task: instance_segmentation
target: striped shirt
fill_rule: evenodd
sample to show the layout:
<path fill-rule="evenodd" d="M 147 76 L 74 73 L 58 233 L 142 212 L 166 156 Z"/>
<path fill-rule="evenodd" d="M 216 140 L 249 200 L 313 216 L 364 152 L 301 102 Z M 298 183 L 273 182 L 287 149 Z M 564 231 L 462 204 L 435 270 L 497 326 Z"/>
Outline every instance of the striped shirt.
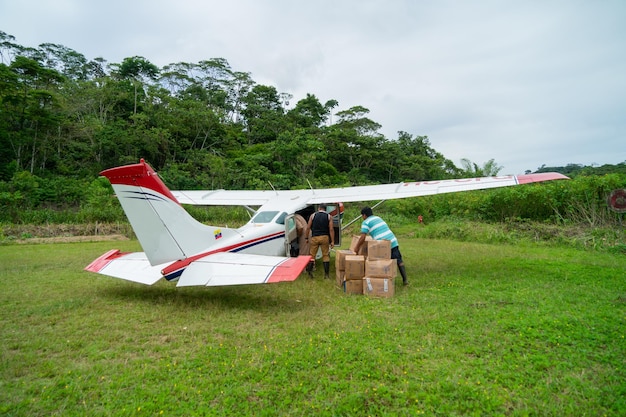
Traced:
<path fill-rule="evenodd" d="M 363 222 L 361 226 L 361 233 L 370 234 L 371 237 L 376 240 L 390 240 L 392 249 L 398 246 L 398 242 L 395 236 L 390 229 L 386 223 L 380 217 L 372 215 L 368 217 Z"/>

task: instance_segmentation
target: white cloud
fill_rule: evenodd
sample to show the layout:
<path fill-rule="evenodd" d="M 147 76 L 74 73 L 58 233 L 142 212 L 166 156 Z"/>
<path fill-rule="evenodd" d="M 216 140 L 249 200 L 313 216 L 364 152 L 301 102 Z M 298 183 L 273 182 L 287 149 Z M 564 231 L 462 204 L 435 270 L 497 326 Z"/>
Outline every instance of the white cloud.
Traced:
<path fill-rule="evenodd" d="M 383 125 L 382 134 L 395 139 L 397 130 L 429 137 L 433 147 L 458 165 L 462 157 L 481 164 L 493 158 L 510 174 L 547 165 L 620 163 L 626 160 L 623 138 L 626 127 L 626 26 L 626 3 L 619 0 L 598 2 L 574 1 L 481 2 L 392 0 L 295 2 L 287 0 L 175 1 L 110 1 L 104 2 L 24 0 L 0 4 L 1 30 L 16 37 L 16 42 L 29 47 L 45 42 L 64 44 L 89 58 L 102 57 L 111 62 L 120 62 L 126 57 L 141 55 L 159 66 L 175 62 L 195 62 L 216 57 L 225 58 L 235 70 L 250 72 L 255 82 L 276 86 L 279 91 L 294 94 L 293 104 L 310 92 L 321 100 L 338 99 L 340 111 L 358 104 L 370 109 L 370 118 Z"/>

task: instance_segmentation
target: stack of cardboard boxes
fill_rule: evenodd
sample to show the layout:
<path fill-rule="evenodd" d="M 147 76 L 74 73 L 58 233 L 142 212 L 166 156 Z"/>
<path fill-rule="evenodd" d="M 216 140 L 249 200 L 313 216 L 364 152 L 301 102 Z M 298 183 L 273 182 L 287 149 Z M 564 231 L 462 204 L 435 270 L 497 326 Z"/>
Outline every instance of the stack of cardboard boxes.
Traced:
<path fill-rule="evenodd" d="M 337 250 L 335 260 L 337 285 L 343 288 L 347 294 L 363 294 L 376 297 L 392 297 L 395 292 L 394 278 L 397 274 L 397 262 L 391 258 L 391 252 L 390 241 L 384 240 L 373 240 L 368 236 L 365 243 L 357 254 L 354 250 L 359 237 L 353 236 L 350 250 Z"/>

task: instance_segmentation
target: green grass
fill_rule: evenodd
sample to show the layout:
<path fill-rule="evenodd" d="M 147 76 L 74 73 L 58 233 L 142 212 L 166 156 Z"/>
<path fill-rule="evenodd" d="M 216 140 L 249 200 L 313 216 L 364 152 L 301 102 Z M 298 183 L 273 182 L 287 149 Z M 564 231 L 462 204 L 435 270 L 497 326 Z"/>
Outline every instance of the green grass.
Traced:
<path fill-rule="evenodd" d="M 300 278 L 296 282 L 277 285 L 178 289 L 170 282 L 147 287 L 81 271 L 85 265 L 108 249 L 139 250 L 137 241 L 69 244 L 0 246 L 0 335 L 0 414 L 10 416 L 224 415 L 459 416 L 477 415 L 544 416 L 617 416 L 626 414 L 626 257 L 622 254 L 529 245 L 494 245 L 409 238 L 400 239 L 411 282 L 409 288 L 400 287 L 392 300 L 343 295 L 330 280 Z"/>

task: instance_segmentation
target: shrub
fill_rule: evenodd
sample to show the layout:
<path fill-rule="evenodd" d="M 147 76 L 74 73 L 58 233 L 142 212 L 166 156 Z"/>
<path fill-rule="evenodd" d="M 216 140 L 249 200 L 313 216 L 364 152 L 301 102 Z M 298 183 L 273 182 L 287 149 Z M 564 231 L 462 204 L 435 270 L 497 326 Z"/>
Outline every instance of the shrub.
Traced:
<path fill-rule="evenodd" d="M 113 222 L 125 219 L 123 212 L 118 200 L 114 195 L 112 187 L 106 178 L 100 177 L 91 182 L 87 189 L 85 202 L 81 207 L 79 214 L 80 221 L 93 222 Z"/>

